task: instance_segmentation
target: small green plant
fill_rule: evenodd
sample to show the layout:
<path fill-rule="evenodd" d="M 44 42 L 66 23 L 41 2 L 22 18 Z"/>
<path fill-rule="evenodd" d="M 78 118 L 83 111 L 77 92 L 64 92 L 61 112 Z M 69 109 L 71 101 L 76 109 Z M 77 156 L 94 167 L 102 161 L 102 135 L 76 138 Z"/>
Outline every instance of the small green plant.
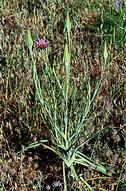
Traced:
<path fill-rule="evenodd" d="M 125 6 L 116 7 L 115 5 L 111 8 L 103 8 L 102 6 L 102 14 L 101 14 L 99 19 L 98 20 L 97 28 L 99 28 L 99 31 L 103 41 L 104 40 L 105 40 L 112 44 L 116 44 L 120 46 L 122 48 L 126 41 L 126 10 Z"/>
<path fill-rule="evenodd" d="M 81 132 L 84 127 L 85 123 L 88 119 L 88 115 L 90 114 L 93 102 L 100 88 L 102 80 L 104 75 L 104 71 L 106 67 L 108 59 L 108 55 L 106 43 L 104 49 L 104 63 L 102 69 L 101 76 L 100 80 L 96 84 L 95 90 L 92 90 L 90 82 L 90 77 L 87 75 L 82 77 L 85 82 L 84 93 L 83 97 L 80 93 L 77 86 L 72 77 L 71 68 L 71 51 L 72 47 L 71 34 L 71 24 L 68 11 L 67 13 L 65 25 L 65 45 L 64 50 L 63 61 L 59 63 L 55 60 L 53 64 L 49 62 L 48 56 L 49 52 L 49 48 L 43 49 L 38 49 L 44 66 L 44 68 L 40 75 L 37 71 L 33 48 L 33 41 L 31 35 L 30 30 L 28 30 L 27 43 L 32 61 L 33 67 L 33 78 L 36 90 L 36 97 L 40 103 L 42 108 L 43 116 L 44 120 L 48 127 L 51 133 L 52 146 L 49 146 L 44 143 L 44 140 L 40 142 L 43 146 L 49 149 L 58 155 L 63 161 L 64 190 L 67 191 L 66 171 L 66 167 L 70 170 L 76 181 L 79 179 L 75 169 L 76 164 L 79 164 L 94 169 L 110 176 L 112 175 L 107 172 L 106 168 L 85 155 L 79 150 L 84 144 L 77 146 L 77 142 L 79 138 Z M 35 147 L 41 144 L 37 142 L 30 145 L 26 148 Z M 41 41 L 40 44 L 45 42 L 40 40 L 37 42 L 38 48 L 39 46 L 39 41 Z M 82 88 L 81 84 L 79 88 Z M 82 89 L 81 93 L 84 91 Z"/>

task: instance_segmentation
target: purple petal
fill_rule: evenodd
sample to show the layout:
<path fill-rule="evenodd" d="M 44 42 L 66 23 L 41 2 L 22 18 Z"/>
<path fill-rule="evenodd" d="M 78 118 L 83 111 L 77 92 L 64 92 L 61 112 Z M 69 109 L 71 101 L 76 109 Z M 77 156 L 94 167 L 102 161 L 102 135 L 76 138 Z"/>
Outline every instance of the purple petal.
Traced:
<path fill-rule="evenodd" d="M 38 38 L 35 42 L 36 47 L 39 48 L 47 48 L 49 44 L 49 43 L 45 38 L 41 39 L 43 38 Z"/>

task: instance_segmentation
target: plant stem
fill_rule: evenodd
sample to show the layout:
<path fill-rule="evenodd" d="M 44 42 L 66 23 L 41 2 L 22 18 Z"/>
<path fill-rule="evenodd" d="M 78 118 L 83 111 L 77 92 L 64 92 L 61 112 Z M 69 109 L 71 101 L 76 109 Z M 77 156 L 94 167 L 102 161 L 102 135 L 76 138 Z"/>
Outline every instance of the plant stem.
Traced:
<path fill-rule="evenodd" d="M 74 167 L 75 166 L 71 166 L 71 170 L 74 176 L 74 177 L 76 180 L 77 182 L 79 180 Z"/>
<path fill-rule="evenodd" d="M 67 184 L 66 177 L 65 166 L 65 162 L 63 160 L 63 173 L 64 185 L 64 191 L 67 191 Z"/>

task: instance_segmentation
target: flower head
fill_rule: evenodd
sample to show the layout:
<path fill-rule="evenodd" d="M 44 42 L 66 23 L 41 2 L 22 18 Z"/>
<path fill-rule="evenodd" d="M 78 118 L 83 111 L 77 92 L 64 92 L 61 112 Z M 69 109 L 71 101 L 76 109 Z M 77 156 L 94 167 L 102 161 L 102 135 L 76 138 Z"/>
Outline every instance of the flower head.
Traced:
<path fill-rule="evenodd" d="M 37 48 L 43 48 L 41 49 L 47 48 L 49 44 L 48 40 L 47 40 L 44 38 L 38 38 L 35 42 L 36 49 Z"/>
<path fill-rule="evenodd" d="M 115 5 L 118 9 L 120 7 L 121 1 L 122 0 L 115 0 Z"/>

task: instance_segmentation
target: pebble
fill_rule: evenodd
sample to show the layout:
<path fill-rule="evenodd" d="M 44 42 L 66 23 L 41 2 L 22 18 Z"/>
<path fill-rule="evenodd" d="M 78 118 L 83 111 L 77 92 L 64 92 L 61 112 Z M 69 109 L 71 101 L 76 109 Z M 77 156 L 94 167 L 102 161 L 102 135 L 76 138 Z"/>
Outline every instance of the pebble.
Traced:
<path fill-rule="evenodd" d="M 52 190 L 50 189 L 52 188 L 48 185 L 47 184 L 46 189 L 48 191 Z"/>
<path fill-rule="evenodd" d="M 53 181 L 52 185 L 54 189 L 55 188 L 60 187 L 61 186 L 61 182 L 59 181 Z"/>

